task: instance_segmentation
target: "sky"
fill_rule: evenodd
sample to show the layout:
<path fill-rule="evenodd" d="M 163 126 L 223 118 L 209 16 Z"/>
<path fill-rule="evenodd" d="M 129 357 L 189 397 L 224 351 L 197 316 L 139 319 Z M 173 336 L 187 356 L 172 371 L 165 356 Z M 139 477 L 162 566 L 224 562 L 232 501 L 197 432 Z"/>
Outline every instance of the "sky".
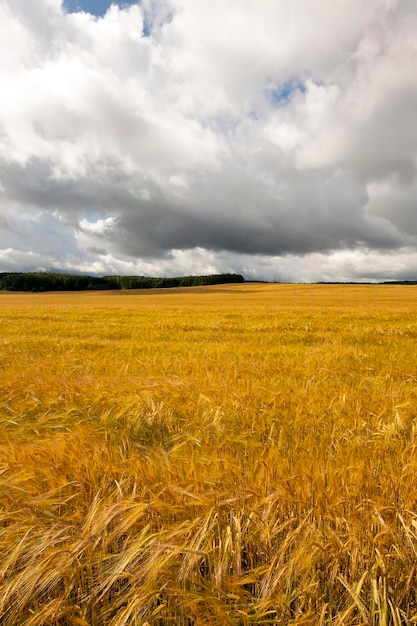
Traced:
<path fill-rule="evenodd" d="M 109 0 L 64 0 L 63 4 L 64 8 L 67 12 L 81 12 L 83 11 L 91 14 L 97 17 L 103 17 L 111 5 L 113 1 Z M 126 0 L 122 2 L 113 2 L 116 5 L 120 8 L 125 8 L 131 5 L 136 4 L 135 0 Z"/>
<path fill-rule="evenodd" d="M 147 0 L 113 3 L 97 0 L 0 0 L 0 271 L 59 271 L 104 274 L 163 276 L 236 272 L 250 279 L 303 282 L 318 281 L 372 281 L 417 278 L 417 7 L 415 0 L 215 0 Z"/>

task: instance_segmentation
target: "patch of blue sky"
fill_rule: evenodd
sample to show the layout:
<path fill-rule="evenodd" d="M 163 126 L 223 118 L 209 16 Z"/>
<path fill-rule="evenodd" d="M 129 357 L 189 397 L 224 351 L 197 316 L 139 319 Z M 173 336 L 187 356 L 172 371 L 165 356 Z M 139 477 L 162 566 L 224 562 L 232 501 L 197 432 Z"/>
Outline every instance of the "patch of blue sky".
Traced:
<path fill-rule="evenodd" d="M 150 21 L 146 12 L 144 12 L 143 15 L 143 36 L 146 37 L 151 37 L 152 25 Z"/>
<path fill-rule="evenodd" d="M 111 4 L 115 4 L 122 8 L 134 4 L 138 4 L 138 0 L 118 0 L 120 1 L 112 0 L 64 0 L 63 5 L 65 10 L 70 13 L 79 12 L 83 11 L 91 14 L 97 17 L 101 17 L 104 16 Z"/>
<path fill-rule="evenodd" d="M 111 5 L 115 4 L 122 9 L 131 5 L 140 4 L 140 0 L 63 0 L 63 6 L 65 11 L 69 13 L 84 12 L 89 13 L 97 17 L 103 17 Z M 144 12 L 143 19 L 143 37 L 150 37 L 151 33 L 152 25 L 147 16 L 147 12 Z"/>
<path fill-rule="evenodd" d="M 270 101 L 275 107 L 282 107 L 287 105 L 291 102 L 295 95 L 300 94 L 298 93 L 304 94 L 306 90 L 305 82 L 299 78 L 293 78 L 277 86 L 271 85 L 267 90 Z"/>
<path fill-rule="evenodd" d="M 93 211 L 83 212 L 82 217 L 82 221 L 86 221 L 91 224 L 95 224 L 103 221 L 110 218 L 115 219 L 115 215 L 110 215 L 107 211 L 103 210 L 95 210 Z"/>

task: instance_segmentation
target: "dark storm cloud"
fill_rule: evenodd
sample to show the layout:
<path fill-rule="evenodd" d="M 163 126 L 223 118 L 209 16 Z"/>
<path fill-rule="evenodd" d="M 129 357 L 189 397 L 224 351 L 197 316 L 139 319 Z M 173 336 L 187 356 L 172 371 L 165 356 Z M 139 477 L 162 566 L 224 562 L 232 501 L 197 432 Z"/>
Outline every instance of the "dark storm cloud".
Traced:
<path fill-rule="evenodd" d="M 306 254 L 317 250 L 326 251 L 344 248 L 369 247 L 377 249 L 391 249 L 405 244 L 407 238 L 400 236 L 387 220 L 367 217 L 362 209 L 368 199 L 362 188 L 339 176 L 327 180 L 321 177 L 312 178 L 311 173 L 293 173 L 293 180 L 276 190 L 265 189 L 259 181 L 241 182 L 238 194 L 230 191 L 230 181 L 218 181 L 219 187 L 216 191 L 204 189 L 203 182 L 199 186 L 200 198 L 197 193 L 191 195 L 200 204 L 174 204 L 160 194 L 121 216 L 118 226 L 119 245 L 135 256 L 160 254 L 173 248 L 188 248 L 201 247 L 213 250 L 223 250 L 246 254 L 261 254 L 278 256 L 284 254 Z"/>
<path fill-rule="evenodd" d="M 265 255 L 302 254 L 346 248 L 367 247 L 382 249 L 399 247 L 408 241 L 386 219 L 365 216 L 363 208 L 367 201 L 367 194 L 359 183 L 354 184 L 348 177 L 340 174 L 326 177 L 309 172 L 286 171 L 281 182 L 269 187 L 256 177 L 246 181 L 243 174 L 230 166 L 207 181 L 198 178 L 193 181 L 194 187 L 181 201 L 166 193 L 153 181 L 145 180 L 138 175 L 127 176 L 114 164 L 106 163 L 107 178 L 90 176 L 69 180 L 53 179 L 50 164 L 38 159 L 32 159 L 23 166 L 12 164 L 0 168 L 0 179 L 9 198 L 19 204 L 62 213 L 75 228 L 80 228 L 80 219 L 88 215 L 99 216 L 113 215 L 116 219 L 111 229 L 95 236 L 107 239 L 118 251 L 132 256 L 147 257 L 166 256 L 173 249 L 189 249 L 200 247 L 212 250 Z M 128 188 L 141 189 L 142 197 L 135 196 Z"/>

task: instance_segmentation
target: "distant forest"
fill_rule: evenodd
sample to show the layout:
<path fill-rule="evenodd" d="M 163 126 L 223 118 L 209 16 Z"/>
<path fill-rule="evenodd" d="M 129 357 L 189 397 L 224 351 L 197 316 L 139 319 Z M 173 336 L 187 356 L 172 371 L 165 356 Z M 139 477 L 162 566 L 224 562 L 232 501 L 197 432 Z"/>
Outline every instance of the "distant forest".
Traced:
<path fill-rule="evenodd" d="M 62 273 L 44 272 L 14 273 L 0 273 L 0 290 L 30 292 L 59 291 L 107 290 L 130 289 L 170 288 L 245 282 L 244 276 L 237 274 L 224 274 L 201 276 L 187 276 L 166 278 L 162 277 L 130 276 L 106 276 L 102 277 L 83 275 L 74 275 Z"/>

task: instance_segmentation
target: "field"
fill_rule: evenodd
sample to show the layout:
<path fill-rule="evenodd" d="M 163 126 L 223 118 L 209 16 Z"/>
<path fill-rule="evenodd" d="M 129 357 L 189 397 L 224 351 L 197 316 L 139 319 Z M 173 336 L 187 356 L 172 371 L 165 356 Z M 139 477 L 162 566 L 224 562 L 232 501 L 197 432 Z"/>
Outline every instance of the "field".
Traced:
<path fill-rule="evenodd" d="M 0 621 L 2 626 L 289 625 L 411 625 L 417 621 L 417 286 L 265 285 L 251 284 L 168 291 L 0 295 Z"/>

